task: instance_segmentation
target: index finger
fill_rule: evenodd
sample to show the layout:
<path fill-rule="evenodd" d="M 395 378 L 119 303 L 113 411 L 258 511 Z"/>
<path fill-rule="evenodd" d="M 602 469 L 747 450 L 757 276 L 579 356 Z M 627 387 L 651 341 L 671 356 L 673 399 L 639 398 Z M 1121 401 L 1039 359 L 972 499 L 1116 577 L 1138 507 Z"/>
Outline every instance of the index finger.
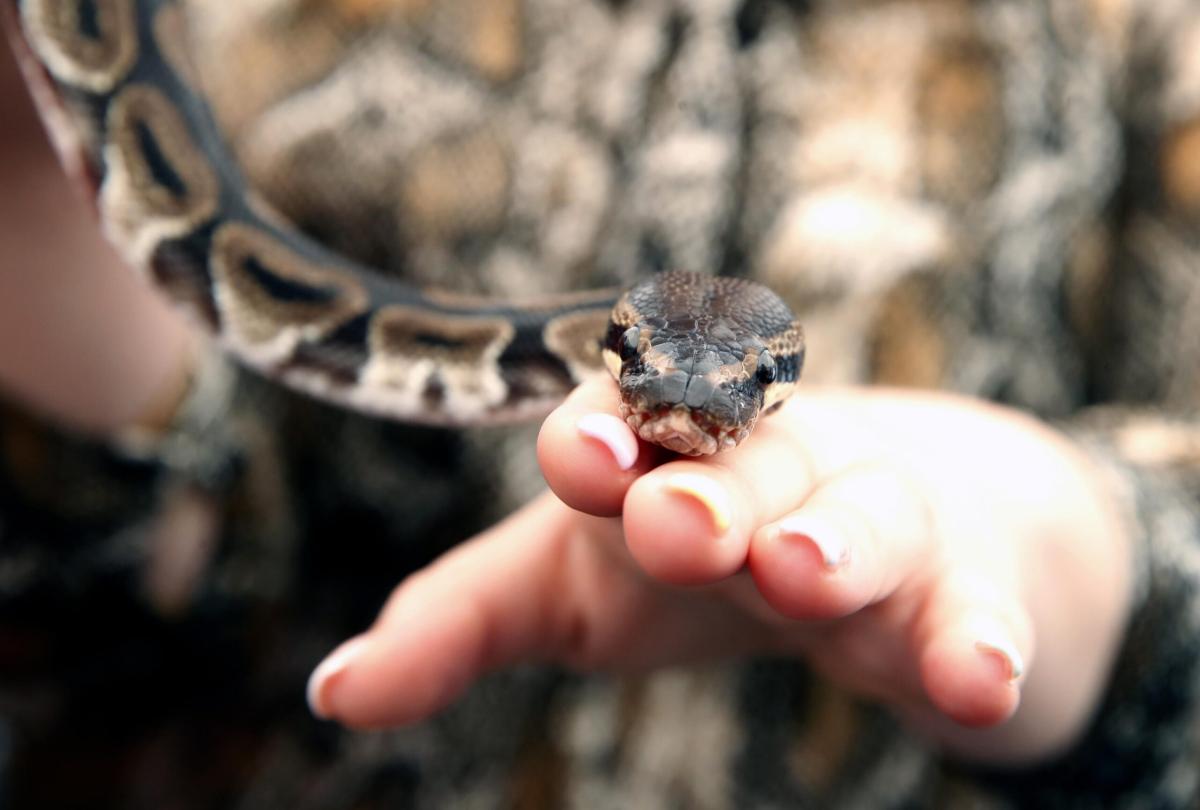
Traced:
<path fill-rule="evenodd" d="M 625 494 L 635 479 L 655 466 L 662 454 L 661 450 L 640 440 L 618 415 L 618 394 L 615 382 L 606 376 L 584 382 L 545 420 L 538 437 L 538 458 L 545 480 L 559 498 L 574 509 L 597 516 L 609 517 L 621 514 Z"/>

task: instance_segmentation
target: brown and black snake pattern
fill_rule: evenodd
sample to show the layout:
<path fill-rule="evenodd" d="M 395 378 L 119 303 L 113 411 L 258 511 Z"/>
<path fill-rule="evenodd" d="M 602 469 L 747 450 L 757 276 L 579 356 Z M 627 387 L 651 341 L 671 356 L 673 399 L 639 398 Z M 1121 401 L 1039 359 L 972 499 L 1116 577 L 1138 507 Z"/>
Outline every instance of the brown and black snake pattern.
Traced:
<path fill-rule="evenodd" d="M 28 46 L 29 73 L 48 79 L 44 102 L 58 107 L 46 117 L 57 124 L 68 162 L 92 180 L 107 232 L 130 260 L 200 319 L 241 360 L 292 387 L 364 411 L 412 422 L 453 425 L 502 422 L 539 415 L 600 364 L 601 339 L 616 295 L 610 290 L 553 296 L 517 304 L 430 293 L 333 252 L 293 228 L 253 195 L 227 148 L 192 68 L 176 17 L 183 9 L 176 0 L 19 0 L 19 27 Z M 667 285 L 694 287 L 710 316 L 731 315 L 720 323 L 736 329 L 735 342 L 758 346 L 773 338 L 776 328 L 765 311 L 760 319 L 754 305 L 759 299 L 781 307 L 780 300 L 747 281 L 710 295 L 711 276 L 677 273 Z M 691 408 L 711 439 L 706 443 L 684 441 L 646 427 L 641 435 L 697 455 L 731 447 L 747 435 L 757 417 L 761 395 L 737 411 L 708 400 Z M 661 301 L 645 291 L 638 297 L 649 342 Z M 678 311 L 670 314 L 672 341 L 710 340 L 678 330 Z M 755 384 L 755 369 L 728 369 L 735 383 Z M 769 406 L 792 387 L 769 381 Z"/>
<path fill-rule="evenodd" d="M 948 390 L 1017 407 L 1055 423 L 1111 464 L 1135 495 L 1137 606 L 1104 700 L 1080 742 L 1043 766 L 982 773 L 946 759 L 882 711 L 819 679 L 799 660 L 737 660 L 630 676 L 567 676 L 541 667 L 489 678 L 440 718 L 416 727 L 367 736 L 316 724 L 303 705 L 304 680 L 321 655 L 369 621 L 399 578 L 523 502 L 540 483 L 527 428 L 428 430 L 326 408 L 240 371 L 225 387 L 203 374 L 163 446 L 133 460 L 108 444 L 79 443 L 12 410 L 0 409 L 0 626 L 5 640 L 4 713 L 14 758 L 3 769 L 17 807 L 345 808 L 370 806 L 571 808 L 1196 807 L 1200 756 L 1200 318 L 1200 11 L 1192 0 L 265 0 L 188 0 L 155 21 L 165 31 L 187 19 L 190 49 L 162 53 L 181 75 L 196 74 L 251 184 L 295 223 L 341 253 L 419 284 L 499 297 L 629 285 L 660 267 L 719 267 L 770 283 L 802 318 L 812 348 L 804 379 L 816 385 L 899 385 Z M 592 334 L 586 309 L 542 332 L 548 346 Z M 193 277 L 162 263 L 151 270 L 186 294 Z M 198 509 L 214 528 L 207 538 L 178 530 Z M 356 357 L 325 352 L 323 368 L 355 370 Z M 73 125 L 59 134 L 93 142 Z"/>
<path fill-rule="evenodd" d="M 805 348 L 802 328 L 787 305 L 766 287 L 740 278 L 715 278 L 680 272 L 666 272 L 641 283 L 623 295 L 614 308 L 603 350 L 608 367 L 620 384 L 622 417 L 644 439 L 685 455 L 707 455 L 737 446 L 753 429 L 760 415 L 777 408 L 795 387 L 803 367 Z"/>

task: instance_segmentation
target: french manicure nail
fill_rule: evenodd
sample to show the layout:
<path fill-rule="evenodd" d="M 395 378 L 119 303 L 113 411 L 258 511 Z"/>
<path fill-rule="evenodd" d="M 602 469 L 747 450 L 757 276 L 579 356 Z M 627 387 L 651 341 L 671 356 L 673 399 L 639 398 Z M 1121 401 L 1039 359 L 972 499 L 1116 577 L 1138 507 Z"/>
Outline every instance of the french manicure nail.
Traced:
<path fill-rule="evenodd" d="M 1006 629 L 998 619 L 985 615 L 975 615 L 968 618 L 967 622 L 971 633 L 975 639 L 975 648 L 981 653 L 991 656 L 1001 664 L 1007 681 L 1013 682 L 1020 678 L 1024 670 L 1023 662 L 1019 652 Z"/>
<path fill-rule="evenodd" d="M 777 526 L 779 533 L 785 536 L 805 538 L 817 548 L 821 555 L 824 566 L 828 571 L 833 571 L 844 566 L 850 560 L 850 547 L 844 535 L 839 528 L 827 521 L 805 514 L 795 514 L 784 519 Z"/>
<path fill-rule="evenodd" d="M 322 719 L 329 719 L 331 715 L 328 699 L 329 684 L 348 667 L 367 645 L 368 639 L 364 636 L 359 636 L 345 642 L 337 648 L 314 669 L 308 681 L 306 691 L 307 702 L 313 714 Z"/>
<path fill-rule="evenodd" d="M 595 439 L 605 446 L 613 456 L 621 470 L 630 470 L 636 462 L 638 455 L 638 443 L 628 427 L 623 421 L 612 415 L 603 413 L 594 413 L 581 416 L 576 423 L 577 429 L 582 435 Z"/>
<path fill-rule="evenodd" d="M 707 511 L 717 533 L 722 536 L 730 528 L 733 511 L 732 503 L 725 489 L 709 477 L 693 473 L 678 473 L 668 478 L 665 485 L 671 491 L 688 496 L 702 504 Z"/>

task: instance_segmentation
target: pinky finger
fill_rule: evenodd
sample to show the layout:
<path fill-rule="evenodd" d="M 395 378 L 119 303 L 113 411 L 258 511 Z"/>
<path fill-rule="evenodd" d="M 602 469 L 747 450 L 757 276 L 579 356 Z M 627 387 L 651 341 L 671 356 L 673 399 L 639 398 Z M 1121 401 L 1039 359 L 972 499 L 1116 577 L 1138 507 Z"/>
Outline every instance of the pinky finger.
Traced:
<path fill-rule="evenodd" d="M 1033 656 L 1033 635 L 1028 615 L 1011 600 L 1007 603 L 990 595 L 983 578 L 960 577 L 947 578 L 931 596 L 917 629 L 917 655 L 922 683 L 930 702 L 942 713 L 959 724 L 970 727 L 990 727 L 1004 722 L 1016 712 L 1020 701 L 1020 686 Z"/>

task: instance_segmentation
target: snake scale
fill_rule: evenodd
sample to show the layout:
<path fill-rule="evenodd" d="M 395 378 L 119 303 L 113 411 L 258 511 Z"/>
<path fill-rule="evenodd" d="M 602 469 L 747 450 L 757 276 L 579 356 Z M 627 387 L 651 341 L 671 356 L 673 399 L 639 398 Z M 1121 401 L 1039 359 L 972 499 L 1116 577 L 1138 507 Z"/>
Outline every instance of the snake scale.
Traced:
<path fill-rule="evenodd" d="M 777 406 L 796 384 L 804 359 L 803 331 L 785 304 L 772 291 L 744 279 L 673 271 L 657 275 L 626 292 L 599 289 L 513 304 L 418 288 L 332 252 L 293 228 L 252 191 L 223 140 L 187 52 L 185 10 L 177 0 L 7 0 L 18 53 L 65 164 L 89 186 L 109 236 L 129 261 L 207 328 L 241 361 L 295 389 L 353 408 L 410 422 L 451 425 L 512 421 L 543 414 L 578 383 L 606 365 L 620 384 L 623 417 L 644 438 L 681 453 L 702 455 L 733 447 L 749 435 L 760 413 Z"/>

